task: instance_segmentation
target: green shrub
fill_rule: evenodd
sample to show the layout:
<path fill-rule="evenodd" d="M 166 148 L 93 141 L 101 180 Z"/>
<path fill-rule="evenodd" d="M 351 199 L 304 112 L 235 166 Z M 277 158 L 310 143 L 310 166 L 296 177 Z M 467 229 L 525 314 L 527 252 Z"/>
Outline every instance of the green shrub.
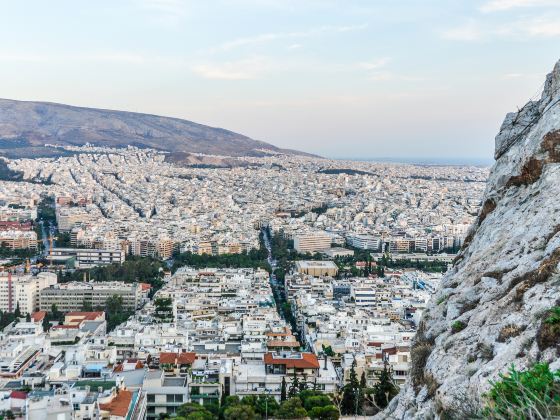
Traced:
<path fill-rule="evenodd" d="M 549 312 L 547 318 L 543 321 L 547 324 L 552 325 L 560 324 L 560 306 L 557 306 L 552 308 Z"/>
<path fill-rule="evenodd" d="M 544 350 L 548 348 L 556 346 L 560 341 L 560 306 L 554 306 L 545 313 L 545 316 L 539 327 L 536 338 L 537 343 L 540 350 Z"/>
<path fill-rule="evenodd" d="M 500 374 L 500 380 L 492 383 L 492 387 L 485 397 L 487 401 L 484 411 L 484 417 L 500 419 L 535 419 L 550 418 L 560 415 L 560 371 L 551 372 L 547 363 L 535 364 L 531 369 L 524 371 L 517 371 L 512 364 L 507 374 Z"/>
<path fill-rule="evenodd" d="M 436 301 L 437 305 L 439 305 L 446 301 L 448 297 L 447 295 L 441 297 Z"/>
<path fill-rule="evenodd" d="M 455 321 L 451 326 L 451 330 L 453 333 L 457 333 L 461 331 L 466 328 L 467 325 L 464 322 L 460 321 Z"/>

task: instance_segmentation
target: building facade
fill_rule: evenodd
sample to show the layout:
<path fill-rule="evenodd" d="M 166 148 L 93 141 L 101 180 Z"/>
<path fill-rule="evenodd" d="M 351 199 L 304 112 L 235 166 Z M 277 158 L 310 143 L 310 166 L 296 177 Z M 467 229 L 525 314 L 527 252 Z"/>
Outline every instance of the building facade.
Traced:
<path fill-rule="evenodd" d="M 107 300 L 115 295 L 121 297 L 123 301 L 123 307 L 125 310 L 134 311 L 139 307 L 142 301 L 142 291 L 139 283 L 128 284 L 121 282 L 71 282 L 63 284 L 57 284 L 41 290 L 40 295 L 40 309 L 46 311 L 50 311 L 53 304 L 62 312 L 77 312 L 82 311 L 84 307 L 97 308 L 104 308 Z"/>

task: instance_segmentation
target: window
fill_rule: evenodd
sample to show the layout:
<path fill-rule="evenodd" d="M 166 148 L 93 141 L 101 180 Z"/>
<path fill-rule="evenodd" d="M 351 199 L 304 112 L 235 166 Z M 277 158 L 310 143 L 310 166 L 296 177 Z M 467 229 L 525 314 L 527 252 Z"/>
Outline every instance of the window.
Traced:
<path fill-rule="evenodd" d="M 179 403 L 183 402 L 183 395 L 181 394 L 167 394 L 166 397 L 166 401 L 169 403 L 177 402 Z"/>
<path fill-rule="evenodd" d="M 147 397 L 147 402 L 153 402 L 151 403 L 155 402 L 155 395 L 153 394 L 148 394 Z"/>

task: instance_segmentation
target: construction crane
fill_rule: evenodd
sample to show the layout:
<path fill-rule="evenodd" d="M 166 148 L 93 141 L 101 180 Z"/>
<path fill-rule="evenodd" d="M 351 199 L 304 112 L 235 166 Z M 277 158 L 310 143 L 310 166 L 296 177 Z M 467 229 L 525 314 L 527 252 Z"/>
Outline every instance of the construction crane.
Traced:
<path fill-rule="evenodd" d="M 49 254 L 50 266 L 52 266 L 52 257 L 53 245 L 53 241 L 58 239 L 58 237 L 53 237 L 52 234 L 49 237 Z"/>

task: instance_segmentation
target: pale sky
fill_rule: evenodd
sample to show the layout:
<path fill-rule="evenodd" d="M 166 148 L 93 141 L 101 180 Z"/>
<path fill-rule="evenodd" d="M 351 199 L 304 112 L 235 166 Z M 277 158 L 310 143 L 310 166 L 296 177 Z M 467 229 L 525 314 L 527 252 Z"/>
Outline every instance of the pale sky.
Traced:
<path fill-rule="evenodd" d="M 129 0 L 38 0 L 0 1 L 0 97 L 27 100 L 39 100 L 173 116 L 228 129 L 280 146 L 298 149 L 330 157 L 377 158 L 381 157 L 492 158 L 494 137 L 506 112 L 514 110 L 540 91 L 545 75 L 560 57 L 560 0 Z"/>

